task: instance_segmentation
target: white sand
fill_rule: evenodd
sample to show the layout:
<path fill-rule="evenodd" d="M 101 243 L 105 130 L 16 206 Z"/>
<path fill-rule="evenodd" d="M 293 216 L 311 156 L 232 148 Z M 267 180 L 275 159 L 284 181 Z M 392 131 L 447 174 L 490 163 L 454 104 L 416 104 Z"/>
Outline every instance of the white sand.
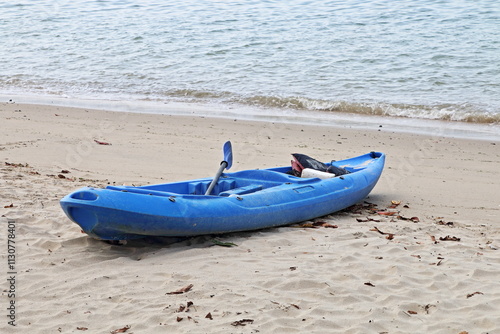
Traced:
<path fill-rule="evenodd" d="M 365 131 L 328 127 L 275 124 L 207 118 L 118 113 L 36 105 L 2 104 L 0 108 L 0 276 L 2 291 L 0 333 L 107 333 L 118 329 L 130 333 L 500 333 L 500 142 L 466 140 L 386 132 L 383 128 Z M 377 215 L 364 208 L 361 213 L 343 212 L 320 218 L 339 228 L 307 228 L 295 226 L 219 236 L 220 240 L 237 244 L 232 249 L 214 245 L 212 235 L 183 240 L 133 241 L 124 246 L 112 245 L 89 238 L 67 219 L 59 206 L 59 198 L 80 187 L 90 185 L 157 183 L 211 176 L 220 164 L 222 143 L 232 140 L 235 159 L 233 170 L 270 167 L 289 164 L 291 152 L 305 153 L 321 160 L 342 159 L 374 150 L 388 153 L 387 164 L 381 180 L 367 200 L 384 210 L 393 200 L 402 202 L 394 211 L 407 218 L 418 217 L 418 222 Z M 9 220 L 15 222 L 16 270 L 15 298 L 9 298 L 7 245 Z M 8 309 L 10 300 L 15 300 L 17 327 L 9 326 Z M 166 294 L 189 285 L 194 285 L 184 294 Z M 393 240 L 374 230 L 375 225 L 380 231 L 394 234 Z M 63 169 L 71 171 L 64 179 L 58 177 Z M 108 142 L 113 145 L 98 145 L 93 139 Z M 442 241 L 447 235 L 461 241 Z"/>

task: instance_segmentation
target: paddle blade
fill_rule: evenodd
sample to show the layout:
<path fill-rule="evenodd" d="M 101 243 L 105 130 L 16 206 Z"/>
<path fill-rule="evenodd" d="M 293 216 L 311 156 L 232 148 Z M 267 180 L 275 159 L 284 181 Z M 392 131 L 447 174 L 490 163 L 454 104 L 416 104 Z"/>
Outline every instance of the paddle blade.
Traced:
<path fill-rule="evenodd" d="M 223 148 L 224 156 L 224 160 L 227 164 L 226 169 L 228 170 L 231 168 L 233 159 L 232 148 L 231 142 L 229 141 L 228 141 L 224 144 Z"/>

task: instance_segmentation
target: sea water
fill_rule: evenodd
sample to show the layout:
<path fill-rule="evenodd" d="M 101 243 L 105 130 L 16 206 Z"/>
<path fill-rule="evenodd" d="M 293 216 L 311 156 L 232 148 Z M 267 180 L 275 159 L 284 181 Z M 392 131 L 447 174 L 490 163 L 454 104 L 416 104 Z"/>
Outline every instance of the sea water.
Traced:
<path fill-rule="evenodd" d="M 255 106 L 267 113 L 294 115 L 311 113 L 327 115 L 344 113 L 387 116 L 396 119 L 432 119 L 491 124 L 500 123 L 500 2 L 496 0 L 411 0 L 406 1 L 366 0 L 325 1 L 321 0 L 251 0 L 221 1 L 187 0 L 182 1 L 82 0 L 0 1 L 0 93 L 4 96 L 15 94 L 60 98 L 167 103 L 215 104 L 240 115 Z"/>

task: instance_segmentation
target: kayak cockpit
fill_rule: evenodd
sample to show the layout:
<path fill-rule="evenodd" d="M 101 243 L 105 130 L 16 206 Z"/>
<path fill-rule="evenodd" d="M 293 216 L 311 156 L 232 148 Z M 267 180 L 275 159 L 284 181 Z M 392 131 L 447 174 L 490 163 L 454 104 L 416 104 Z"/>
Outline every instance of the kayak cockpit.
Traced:
<path fill-rule="evenodd" d="M 304 179 L 278 171 L 270 170 L 248 170 L 232 173 L 223 174 L 215 186 L 211 194 L 213 196 L 218 196 L 227 197 L 233 195 L 240 195 L 247 194 L 278 186 L 287 183 L 292 183 L 296 184 L 309 183 L 311 179 Z M 152 185 L 138 187 L 130 186 L 109 186 L 105 189 L 141 194 L 161 196 L 184 195 L 204 195 L 211 182 L 210 178 L 202 179 L 164 184 Z"/>
<path fill-rule="evenodd" d="M 292 167 L 277 167 L 275 168 L 238 171 L 233 173 L 223 173 L 211 193 L 210 197 L 226 197 L 253 193 L 286 184 L 305 184 L 319 182 L 319 179 L 310 177 L 302 178 L 297 176 L 291 175 Z M 130 186 L 108 186 L 106 189 L 133 193 L 168 197 L 180 195 L 185 196 L 194 195 L 199 196 L 205 194 L 212 180 L 211 178 L 204 178 L 195 180 L 136 187 Z M 342 161 L 341 166 L 347 173 L 355 173 L 366 168 L 380 156 L 373 153 L 368 160 L 365 156 Z M 332 166 L 332 163 L 328 163 L 324 166 Z"/>

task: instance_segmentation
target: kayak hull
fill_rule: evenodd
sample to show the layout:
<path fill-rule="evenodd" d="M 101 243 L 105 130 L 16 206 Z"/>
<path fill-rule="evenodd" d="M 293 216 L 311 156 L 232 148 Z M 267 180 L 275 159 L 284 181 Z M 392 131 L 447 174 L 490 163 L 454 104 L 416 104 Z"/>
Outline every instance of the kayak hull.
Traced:
<path fill-rule="evenodd" d="M 322 180 L 318 178 L 302 178 L 287 174 L 291 167 L 282 167 L 259 170 L 249 170 L 223 174 L 211 195 L 203 195 L 212 179 L 208 178 L 179 182 L 138 187 L 112 186 L 102 189 L 85 187 L 65 196 L 61 201 L 62 208 L 68 217 L 80 226 L 84 232 L 95 238 L 107 240 L 122 240 L 139 238 L 147 236 L 189 236 L 253 230 L 286 225 L 295 223 L 329 214 L 346 208 L 364 199 L 377 183 L 383 169 L 385 158 L 383 153 L 374 152 L 357 157 L 335 162 L 336 166 L 344 168 L 351 172 L 342 176 Z"/>

